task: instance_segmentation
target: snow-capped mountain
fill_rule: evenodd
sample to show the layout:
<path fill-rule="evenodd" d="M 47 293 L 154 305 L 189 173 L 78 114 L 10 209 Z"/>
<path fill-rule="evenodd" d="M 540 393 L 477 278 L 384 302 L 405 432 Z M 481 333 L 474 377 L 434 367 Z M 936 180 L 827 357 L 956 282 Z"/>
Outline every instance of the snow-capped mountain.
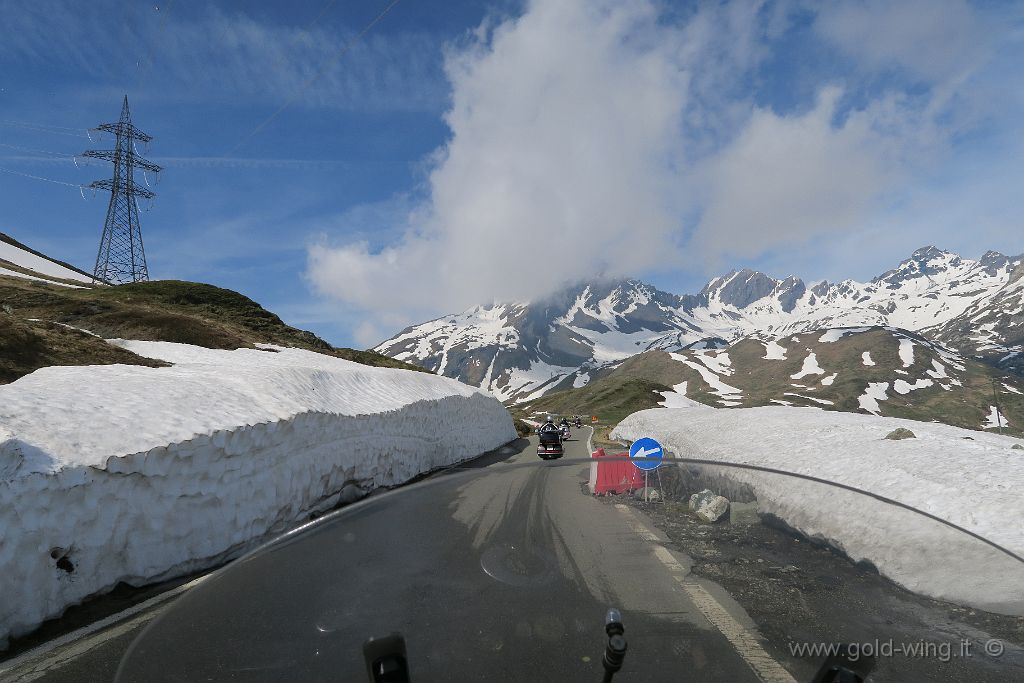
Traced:
<path fill-rule="evenodd" d="M 855 326 L 887 326 L 915 331 L 946 342 L 976 338 L 975 321 L 986 320 L 985 344 L 976 343 L 971 352 L 1001 351 L 1005 357 L 1021 342 L 1021 298 L 1024 294 L 1023 256 L 1009 257 L 991 251 L 975 261 L 934 247 L 923 247 L 894 268 L 865 283 L 849 280 L 837 283 L 821 282 L 808 286 L 794 275 L 781 280 L 745 268 L 711 280 L 697 295 L 674 295 L 632 279 L 581 284 L 542 301 L 482 306 L 411 327 L 374 348 L 379 352 L 488 389 L 504 400 L 526 401 L 553 389 L 585 386 L 594 371 L 612 366 L 637 353 L 653 349 L 668 350 L 722 346 L 747 335 L 767 340 L 810 330 Z"/>

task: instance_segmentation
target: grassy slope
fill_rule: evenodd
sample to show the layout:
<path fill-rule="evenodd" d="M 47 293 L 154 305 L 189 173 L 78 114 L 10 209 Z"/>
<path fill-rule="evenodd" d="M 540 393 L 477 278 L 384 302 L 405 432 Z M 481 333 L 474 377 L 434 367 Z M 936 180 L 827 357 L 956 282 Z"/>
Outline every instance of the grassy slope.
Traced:
<path fill-rule="evenodd" d="M 593 445 L 617 452 L 622 448 L 608 437 L 609 430 L 628 415 L 639 410 L 657 407 L 662 398 L 658 392 L 668 391 L 674 385 L 683 380 L 684 373 L 679 363 L 675 361 L 665 352 L 658 351 L 632 356 L 610 373 L 594 379 L 582 388 L 553 392 L 528 403 L 517 405 L 516 410 L 526 413 L 537 412 L 548 412 L 571 415 L 593 415 L 599 417 L 599 423 L 594 425 Z"/>
<path fill-rule="evenodd" d="M 168 365 L 160 361 L 141 357 L 129 351 L 114 346 L 97 337 L 50 322 L 22 321 L 8 315 L 0 314 L 0 384 L 11 382 L 37 369 L 48 366 L 79 365 L 78 359 L 88 358 L 90 364 L 100 365 L 113 364 L 127 364 L 160 367 Z"/>
<path fill-rule="evenodd" d="M 103 337 L 176 342 L 217 349 L 251 348 L 257 343 L 269 343 L 321 352 L 368 365 L 424 371 L 420 368 L 368 351 L 334 348 L 314 334 L 288 326 L 277 316 L 241 294 L 210 285 L 178 281 L 156 281 L 109 287 L 74 289 L 0 276 L 0 309 L 10 308 L 11 314 L 0 313 L 0 363 L 4 369 L 0 382 L 9 382 L 45 365 L 79 365 L 121 362 L 152 363 L 133 361 L 134 354 L 120 355 L 120 360 L 111 360 L 107 344 L 88 335 L 88 343 L 69 343 L 70 330 L 52 325 L 44 330 L 34 328 L 34 338 L 24 328 L 29 319 L 60 323 L 88 330 Z M 32 355 L 19 350 L 22 345 L 36 349 Z"/>

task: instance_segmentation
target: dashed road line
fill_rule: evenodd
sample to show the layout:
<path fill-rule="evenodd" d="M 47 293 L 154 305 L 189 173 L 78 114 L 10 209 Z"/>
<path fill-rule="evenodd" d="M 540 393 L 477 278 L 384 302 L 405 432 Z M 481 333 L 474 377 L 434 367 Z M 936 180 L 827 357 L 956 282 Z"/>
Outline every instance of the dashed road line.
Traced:
<path fill-rule="evenodd" d="M 639 520 L 628 506 L 616 503 L 616 508 L 623 514 L 629 527 L 645 540 L 657 543 L 653 550 L 654 556 L 664 565 L 704 616 L 732 645 L 763 683 L 796 683 L 796 679 L 761 647 L 758 637 L 736 620 L 714 596 L 692 578 L 689 572 L 671 553 L 666 547 L 660 544 L 657 536 Z"/>

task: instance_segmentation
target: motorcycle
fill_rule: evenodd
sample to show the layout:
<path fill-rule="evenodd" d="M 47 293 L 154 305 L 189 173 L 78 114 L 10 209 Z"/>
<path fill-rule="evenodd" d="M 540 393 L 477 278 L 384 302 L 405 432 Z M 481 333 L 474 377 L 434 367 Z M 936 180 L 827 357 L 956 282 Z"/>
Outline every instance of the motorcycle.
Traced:
<path fill-rule="evenodd" d="M 564 454 L 564 449 L 562 443 L 561 432 L 552 429 L 539 432 L 539 442 L 537 450 L 538 456 L 544 460 L 561 458 Z"/>

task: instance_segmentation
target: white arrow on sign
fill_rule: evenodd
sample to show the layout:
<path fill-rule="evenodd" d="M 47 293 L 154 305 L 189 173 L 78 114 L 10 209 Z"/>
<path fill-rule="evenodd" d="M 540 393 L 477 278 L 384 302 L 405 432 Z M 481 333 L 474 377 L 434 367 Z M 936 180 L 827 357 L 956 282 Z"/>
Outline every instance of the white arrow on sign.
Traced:
<path fill-rule="evenodd" d="M 641 458 L 649 457 L 656 454 L 661 453 L 661 448 L 656 448 L 650 449 L 640 448 L 634 457 Z"/>

